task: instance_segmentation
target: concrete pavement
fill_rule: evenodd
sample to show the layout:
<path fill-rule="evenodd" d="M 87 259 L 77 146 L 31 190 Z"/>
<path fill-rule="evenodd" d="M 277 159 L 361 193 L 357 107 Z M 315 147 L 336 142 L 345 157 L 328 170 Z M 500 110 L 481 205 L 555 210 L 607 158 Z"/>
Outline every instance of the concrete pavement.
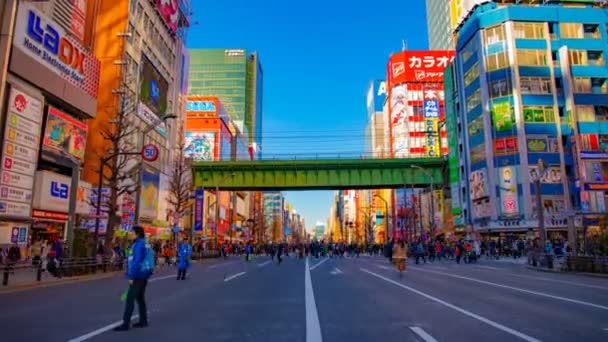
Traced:
<path fill-rule="evenodd" d="M 0 339 L 4 341 L 155 341 L 178 340 L 233 341 L 377 341 L 383 340 L 408 341 L 562 341 L 608 341 L 608 280 L 568 274 L 547 274 L 527 270 L 518 264 L 483 260 L 478 264 L 460 265 L 447 261 L 415 265 L 410 260 L 407 271 L 400 277 L 393 266 L 380 256 L 358 258 L 310 259 L 308 270 L 305 261 L 287 257 L 280 266 L 266 258 L 259 258 L 247 263 L 236 257 L 193 266 L 187 281 L 176 281 L 172 269 L 160 270 L 152 279 L 147 292 L 151 327 L 119 333 L 110 330 L 120 319 L 124 303 L 120 301 L 120 295 L 126 288 L 126 282 L 122 276 L 0 295 L 4 310 L 0 310 Z"/>

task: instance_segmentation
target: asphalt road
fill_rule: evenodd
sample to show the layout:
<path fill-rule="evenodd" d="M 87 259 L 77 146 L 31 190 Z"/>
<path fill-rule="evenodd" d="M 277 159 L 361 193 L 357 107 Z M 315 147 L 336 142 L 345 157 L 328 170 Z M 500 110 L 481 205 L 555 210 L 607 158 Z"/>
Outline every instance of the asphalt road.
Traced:
<path fill-rule="evenodd" d="M 527 270 L 521 265 L 497 261 L 483 261 L 479 264 L 461 265 L 446 261 L 417 265 L 410 262 L 407 270 L 402 276 L 382 257 L 297 260 L 293 258 L 286 259 L 280 266 L 263 256 L 247 263 L 237 258 L 193 265 L 187 281 L 176 281 L 172 270 L 164 270 L 153 276 L 147 291 L 150 327 L 118 333 L 111 330 L 120 320 L 124 304 L 119 297 L 127 286 L 125 279 L 120 276 L 92 281 L 0 294 L 0 341 L 163 341 L 194 340 L 213 341 L 307 341 L 487 341 L 608 341 L 608 280 L 577 275 L 544 273 Z"/>

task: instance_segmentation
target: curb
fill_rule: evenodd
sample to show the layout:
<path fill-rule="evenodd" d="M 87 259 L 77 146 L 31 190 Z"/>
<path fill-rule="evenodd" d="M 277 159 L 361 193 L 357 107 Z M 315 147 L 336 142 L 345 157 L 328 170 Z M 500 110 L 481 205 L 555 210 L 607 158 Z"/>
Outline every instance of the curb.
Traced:
<path fill-rule="evenodd" d="M 525 265 L 526 270 L 527 269 L 532 270 L 539 272 L 552 273 L 567 274 L 580 275 L 589 277 L 602 278 L 608 278 L 608 274 L 600 273 L 579 272 L 573 271 L 564 271 L 539 267 L 529 266 L 531 265 Z"/>
<path fill-rule="evenodd" d="M 22 283 L 8 286 L 4 288 L 0 287 L 0 295 L 24 291 L 41 288 L 45 288 L 75 283 L 84 282 L 109 278 L 119 275 L 124 274 L 124 269 L 119 271 L 115 271 L 103 273 L 86 275 L 71 277 L 66 277 L 59 280 L 43 281 L 39 282 L 37 281 L 26 283 Z M 194 264 L 204 264 L 214 260 L 212 257 L 208 259 L 200 259 L 191 261 Z M 161 268 L 172 267 L 174 266 L 163 265 Z"/>
<path fill-rule="evenodd" d="M 124 271 L 116 271 L 95 275 L 90 275 L 71 277 L 66 278 L 59 280 L 55 280 L 44 282 L 37 282 L 23 283 L 14 285 L 10 285 L 5 289 L 0 289 L 0 295 L 5 294 L 24 291 L 32 289 L 45 288 L 68 284 L 73 283 L 85 282 L 94 280 L 98 280 L 113 277 L 124 273 Z"/>

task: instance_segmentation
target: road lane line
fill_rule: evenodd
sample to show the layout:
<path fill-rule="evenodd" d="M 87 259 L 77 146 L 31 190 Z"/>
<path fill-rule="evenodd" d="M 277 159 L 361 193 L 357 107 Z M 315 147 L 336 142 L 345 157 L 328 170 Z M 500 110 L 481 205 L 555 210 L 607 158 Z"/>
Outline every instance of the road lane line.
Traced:
<path fill-rule="evenodd" d="M 563 301 L 592 307 L 604 310 L 608 310 L 608 306 L 605 306 L 570 298 L 553 295 L 546 293 L 505 285 L 487 281 L 481 280 L 474 278 L 456 275 L 438 271 L 427 270 L 420 268 L 416 269 L 425 272 L 443 275 L 454 278 L 466 280 L 479 283 L 498 287 L 508 289 L 519 292 L 531 294 L 539 296 Z"/>
<path fill-rule="evenodd" d="M 500 268 L 493 267 L 489 266 L 483 266 L 477 265 L 474 267 L 481 269 L 493 270 L 494 271 L 500 270 Z"/>
<path fill-rule="evenodd" d="M 172 278 L 177 278 L 177 275 L 175 274 L 166 276 L 161 277 L 157 277 L 151 278 L 150 277 L 149 282 L 154 282 L 165 279 Z"/>
<path fill-rule="evenodd" d="M 237 261 L 230 261 L 232 262 L 227 262 L 214 265 L 210 266 L 209 269 L 214 269 L 220 267 L 231 265 L 238 263 Z"/>
<path fill-rule="evenodd" d="M 360 269 L 360 270 L 371 275 L 397 286 L 419 295 L 440 304 L 459 312 L 467 316 L 487 324 L 502 331 L 522 339 L 529 342 L 541 342 L 540 340 L 491 320 L 459 307 L 435 297 L 405 285 L 363 268 Z"/>
<path fill-rule="evenodd" d="M 522 278 L 527 279 L 531 279 L 540 280 L 558 283 L 566 284 L 576 286 L 591 288 L 604 290 L 608 290 L 608 287 L 600 286 L 598 285 L 584 284 L 571 281 L 560 280 L 547 278 L 543 277 L 530 276 L 513 274 L 509 274 L 509 276 Z"/>
<path fill-rule="evenodd" d="M 224 281 L 225 282 L 231 281 L 232 280 L 245 274 L 247 273 L 245 272 L 240 272 L 238 273 L 225 278 Z"/>
<path fill-rule="evenodd" d="M 83 342 L 108 331 L 122 324 L 124 322 L 121 320 L 108 325 L 81 336 L 68 340 L 68 342 Z M 131 320 L 136 320 L 139 316 L 136 314 L 132 316 Z"/>
<path fill-rule="evenodd" d="M 272 261 L 273 260 L 270 260 L 266 261 L 257 265 L 259 268 L 260 266 L 260 268 L 265 266 L 271 263 Z"/>
<path fill-rule="evenodd" d="M 309 265 L 309 258 L 306 258 L 305 271 L 305 300 L 306 322 L 306 342 L 322 342 L 322 337 L 318 314 L 314 296 L 314 291 L 312 286 L 312 282 L 310 272 L 312 269 Z M 317 266 L 323 262 L 318 263 Z"/>
<path fill-rule="evenodd" d="M 322 264 L 329 260 L 327 257 L 326 259 L 324 259 L 319 262 L 311 267 L 310 266 L 310 271 L 311 271 L 317 268 L 318 267 Z"/>
<path fill-rule="evenodd" d="M 426 268 L 437 269 L 441 270 L 445 270 L 445 271 L 449 270 L 449 268 L 441 266 L 426 266 Z"/>
<path fill-rule="evenodd" d="M 410 327 L 410 328 L 412 331 L 426 342 L 438 342 L 438 341 L 420 327 Z"/>

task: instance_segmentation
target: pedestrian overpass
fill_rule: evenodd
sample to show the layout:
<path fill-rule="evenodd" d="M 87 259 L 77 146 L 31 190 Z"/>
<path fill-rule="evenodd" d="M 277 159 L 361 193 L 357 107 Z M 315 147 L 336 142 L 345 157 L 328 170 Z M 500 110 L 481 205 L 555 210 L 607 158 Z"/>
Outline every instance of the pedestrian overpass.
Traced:
<path fill-rule="evenodd" d="M 328 190 L 351 189 L 388 188 L 397 188 L 410 185 L 421 186 L 443 183 L 444 177 L 443 167 L 446 161 L 442 158 L 402 158 L 400 159 L 346 159 L 324 160 L 275 160 L 194 162 L 192 166 L 194 183 L 195 188 L 243 191 L 280 190 Z"/>

